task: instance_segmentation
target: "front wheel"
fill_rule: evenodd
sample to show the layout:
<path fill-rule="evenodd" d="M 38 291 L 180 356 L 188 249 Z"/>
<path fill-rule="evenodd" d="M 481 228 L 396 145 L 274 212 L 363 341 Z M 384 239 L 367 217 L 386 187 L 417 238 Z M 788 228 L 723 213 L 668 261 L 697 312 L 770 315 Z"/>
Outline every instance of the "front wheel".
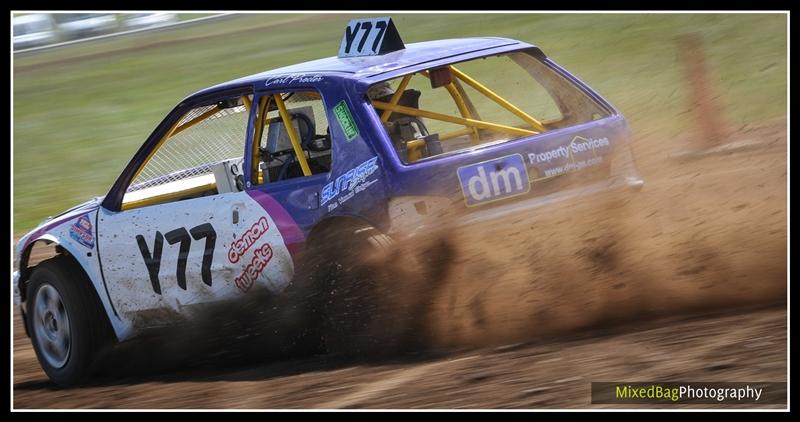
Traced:
<path fill-rule="evenodd" d="M 29 303 L 27 320 L 28 328 L 36 355 L 44 371 L 54 383 L 64 386 L 74 385 L 87 379 L 96 365 L 96 359 L 100 350 L 108 341 L 110 332 L 106 316 L 88 278 L 78 265 L 66 257 L 55 257 L 39 264 L 34 271 L 27 288 L 27 296 Z"/>

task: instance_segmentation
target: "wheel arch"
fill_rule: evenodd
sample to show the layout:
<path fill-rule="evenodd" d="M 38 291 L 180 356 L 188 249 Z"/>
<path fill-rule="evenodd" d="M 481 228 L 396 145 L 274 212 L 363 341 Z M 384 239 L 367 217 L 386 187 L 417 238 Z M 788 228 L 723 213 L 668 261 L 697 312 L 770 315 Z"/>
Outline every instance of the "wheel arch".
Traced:
<path fill-rule="evenodd" d="M 104 283 L 97 271 L 90 268 L 91 264 L 90 258 L 97 259 L 92 252 L 81 252 L 71 239 L 64 239 L 56 233 L 48 232 L 28 241 L 20 255 L 19 266 L 19 277 L 15 288 L 19 291 L 23 312 L 26 313 L 27 289 L 27 284 L 36 268 L 41 263 L 57 257 L 67 259 L 82 271 L 90 285 L 91 290 L 102 307 L 108 322 L 118 340 L 120 337 L 120 333 L 124 331 L 124 326 L 120 324 L 121 320 L 112 316 L 116 314 L 105 290 Z M 34 265 L 29 266 L 32 252 L 37 245 L 43 245 L 51 249 L 45 257 Z"/>
<path fill-rule="evenodd" d="M 38 264 L 48 259 L 61 255 L 71 255 L 68 250 L 64 248 L 58 238 L 51 234 L 44 234 L 29 242 L 21 252 L 19 263 L 19 278 L 15 287 L 19 289 L 22 302 L 26 301 L 27 292 L 24 286 L 29 280 L 31 275 Z M 38 245 L 43 245 L 50 248 L 51 252 L 47 254 L 47 257 L 38 262 L 34 265 L 29 267 L 30 258 L 33 250 Z M 77 262 L 73 256 L 69 257 Z"/>

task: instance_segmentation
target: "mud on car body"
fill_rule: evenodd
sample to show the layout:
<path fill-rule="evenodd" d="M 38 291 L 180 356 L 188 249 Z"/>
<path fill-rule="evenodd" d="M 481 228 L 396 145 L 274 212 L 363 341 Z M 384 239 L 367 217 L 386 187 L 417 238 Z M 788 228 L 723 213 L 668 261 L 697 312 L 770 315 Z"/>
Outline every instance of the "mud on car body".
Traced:
<path fill-rule="evenodd" d="M 640 185 L 630 153 L 627 125 L 622 115 L 590 88 L 552 61 L 536 46 L 505 38 L 470 38 L 403 44 L 390 18 L 351 20 L 343 37 L 339 55 L 261 73 L 207 88 L 182 100 L 153 131 L 106 194 L 46 221 L 21 239 L 16 249 L 15 295 L 42 367 L 54 382 L 68 385 L 86 377 L 100 343 L 129 340 L 148 328 L 184 318 L 208 304 L 235 300 L 259 290 L 281 295 L 312 258 L 326 250 L 316 246 L 337 240 L 384 246 L 423 227 L 433 214 L 449 213 L 452 222 L 530 210 L 544 202 L 583 195 L 596 190 Z M 56 256 L 35 266 L 28 263 L 32 247 L 39 242 L 56 246 Z"/>

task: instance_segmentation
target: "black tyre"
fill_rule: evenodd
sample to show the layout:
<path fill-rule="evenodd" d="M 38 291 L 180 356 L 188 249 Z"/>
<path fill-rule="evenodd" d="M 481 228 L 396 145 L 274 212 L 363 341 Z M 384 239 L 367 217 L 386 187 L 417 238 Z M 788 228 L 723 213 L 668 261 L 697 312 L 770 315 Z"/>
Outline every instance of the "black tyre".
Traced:
<path fill-rule="evenodd" d="M 107 318 L 87 276 L 75 262 L 68 258 L 60 256 L 41 262 L 34 270 L 27 287 L 27 324 L 34 349 L 41 366 L 52 382 L 62 386 L 69 386 L 86 381 L 97 366 L 97 358 L 102 349 L 110 343 L 111 331 Z"/>
<path fill-rule="evenodd" d="M 416 323 L 421 320 L 420 310 L 426 300 L 425 296 L 417 287 L 420 277 L 409 269 L 409 260 L 396 255 L 392 239 L 370 226 L 345 225 L 317 237 L 308 252 L 305 270 L 308 275 L 311 308 L 307 314 L 316 316 L 317 321 L 315 329 L 321 338 L 324 349 L 328 354 L 356 356 L 377 356 L 391 354 L 406 348 L 413 347 L 413 333 Z"/>

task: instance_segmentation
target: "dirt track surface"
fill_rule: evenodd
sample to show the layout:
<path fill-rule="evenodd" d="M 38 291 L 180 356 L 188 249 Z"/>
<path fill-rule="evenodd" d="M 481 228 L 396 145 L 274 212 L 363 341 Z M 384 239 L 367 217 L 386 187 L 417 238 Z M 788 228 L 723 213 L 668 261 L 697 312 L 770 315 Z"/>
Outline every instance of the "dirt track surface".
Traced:
<path fill-rule="evenodd" d="M 786 381 L 786 312 L 779 307 L 742 313 L 692 317 L 640 323 L 612 330 L 539 340 L 535 343 L 507 345 L 439 356 L 419 356 L 367 363 L 328 360 L 318 358 L 270 363 L 247 368 L 177 372 L 166 375 L 98 381 L 98 385 L 70 390 L 59 390 L 47 382 L 24 335 L 15 337 L 15 408 L 395 408 L 576 408 L 612 406 L 590 404 L 590 382 L 596 381 L 675 380 L 732 381 Z"/>
<path fill-rule="evenodd" d="M 435 288 L 422 293 L 431 300 L 421 318 L 430 352 L 395 356 L 387 360 L 333 360 L 320 357 L 215 369 L 184 368 L 161 374 L 98 380 L 93 386 L 64 390 L 53 387 L 42 372 L 17 317 L 14 335 L 14 407 L 19 408 L 80 408 L 84 407 L 159 408 L 497 408 L 588 407 L 591 381 L 786 381 L 786 282 L 787 244 L 786 183 L 787 169 L 785 119 L 754 128 L 739 128 L 720 144 L 702 144 L 693 136 L 665 131 L 641 132 L 633 146 L 646 186 L 634 196 L 609 197 L 503 219 L 503 225 L 483 224 L 480 229 L 444 235 L 452 255 L 429 264 L 440 269 Z M 708 150 L 723 144 L 736 147 L 728 150 Z M 693 150 L 698 154 L 678 157 L 674 154 Z"/>

